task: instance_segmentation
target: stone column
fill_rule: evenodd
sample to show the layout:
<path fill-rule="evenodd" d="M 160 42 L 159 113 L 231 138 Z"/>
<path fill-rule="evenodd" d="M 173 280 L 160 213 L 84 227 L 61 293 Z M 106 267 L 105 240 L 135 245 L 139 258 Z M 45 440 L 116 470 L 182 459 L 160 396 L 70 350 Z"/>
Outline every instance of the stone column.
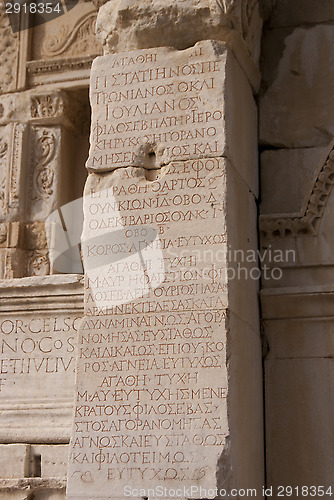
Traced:
<path fill-rule="evenodd" d="M 79 333 L 75 416 L 70 450 L 67 499 L 114 498 L 128 496 L 151 497 L 158 488 L 165 488 L 162 496 L 171 498 L 173 489 L 182 488 L 182 497 L 195 498 L 222 496 L 233 488 L 256 488 L 259 495 L 264 484 L 261 357 L 257 295 L 258 289 L 256 211 L 257 185 L 257 114 L 253 94 L 259 83 L 257 64 L 262 23 L 258 2 L 200 0 L 195 4 L 186 1 L 145 3 L 139 2 L 108 2 L 100 10 L 96 29 L 105 48 L 105 55 L 96 59 L 92 68 L 90 94 L 92 109 L 91 147 L 87 166 L 89 173 L 84 196 L 84 223 L 82 250 L 85 269 L 85 314 Z"/>

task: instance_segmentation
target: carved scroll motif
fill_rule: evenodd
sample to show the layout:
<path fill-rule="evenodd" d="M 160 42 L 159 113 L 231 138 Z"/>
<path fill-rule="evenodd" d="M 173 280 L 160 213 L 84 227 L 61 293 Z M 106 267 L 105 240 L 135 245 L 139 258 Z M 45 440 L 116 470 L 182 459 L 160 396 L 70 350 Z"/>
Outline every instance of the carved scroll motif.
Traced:
<path fill-rule="evenodd" d="M 0 7 L 0 42 L 1 64 L 0 94 L 15 90 L 16 86 L 17 72 L 17 64 L 19 44 L 18 34 L 13 32 L 9 22 L 8 16 L 5 12 L 4 3 L 1 2 Z"/>
<path fill-rule="evenodd" d="M 8 143 L 2 138 L 0 138 L 0 213 L 3 214 L 7 213 L 7 192 L 8 188 L 7 184 L 8 162 L 7 156 L 8 150 Z"/>
<path fill-rule="evenodd" d="M 7 239 L 7 228 L 6 224 L 2 223 L 1 225 L 0 223 L 0 245 L 4 243 Z"/>
<path fill-rule="evenodd" d="M 96 12 L 88 14 L 79 21 L 74 27 L 74 28 L 64 24 L 54 36 L 48 36 L 45 40 L 42 46 L 42 57 L 54 57 L 64 55 L 82 55 L 90 53 L 100 53 L 100 47 L 95 37 Z"/>
<path fill-rule="evenodd" d="M 38 155 L 36 161 L 35 187 L 36 193 L 34 201 L 48 197 L 53 193 L 54 171 L 50 165 L 55 155 L 56 143 L 54 134 L 53 134 L 46 130 L 44 130 L 41 136 L 37 140 Z"/>
<path fill-rule="evenodd" d="M 13 125 L 12 142 L 12 152 L 11 156 L 10 177 L 9 205 L 10 209 L 19 209 L 20 194 L 19 190 L 20 182 L 21 171 L 22 157 L 23 139 L 25 127 L 24 125 L 17 123 Z"/>
<path fill-rule="evenodd" d="M 23 139 L 25 126 L 18 123 L 11 123 L 1 128 L 0 137 L 0 200 L 1 216 L 6 217 L 9 213 L 11 219 L 16 218 L 21 205 L 24 201 L 20 194 L 20 183 L 22 156 Z"/>

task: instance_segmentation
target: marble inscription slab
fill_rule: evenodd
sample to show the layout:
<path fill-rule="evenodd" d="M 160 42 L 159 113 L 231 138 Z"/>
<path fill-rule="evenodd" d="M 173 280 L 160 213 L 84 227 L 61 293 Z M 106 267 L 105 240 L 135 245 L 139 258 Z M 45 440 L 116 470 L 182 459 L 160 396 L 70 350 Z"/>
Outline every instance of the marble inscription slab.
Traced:
<path fill-rule="evenodd" d="M 224 209 L 226 193 L 226 163 L 222 157 L 182 162 L 173 162 L 157 171 L 154 180 L 148 180 L 144 169 L 131 167 L 116 170 L 106 175 L 90 174 L 84 199 L 85 224 L 82 248 L 86 272 L 85 313 L 79 335 L 78 367 L 74 430 L 71 447 L 67 498 L 122 497 L 126 487 L 140 488 L 202 485 L 208 488 L 216 488 L 216 469 L 228 432 L 227 408 L 228 382 L 226 363 L 226 318 L 227 296 L 226 255 L 227 243 Z"/>
<path fill-rule="evenodd" d="M 92 69 L 90 94 L 92 110 L 91 147 L 87 167 L 91 171 L 109 171 L 119 167 L 132 165 L 148 168 L 158 168 L 172 160 L 183 160 L 223 155 L 225 149 L 223 88 L 225 80 L 226 48 L 222 42 L 203 41 L 184 51 L 178 51 L 164 47 L 116 54 L 95 58 Z"/>

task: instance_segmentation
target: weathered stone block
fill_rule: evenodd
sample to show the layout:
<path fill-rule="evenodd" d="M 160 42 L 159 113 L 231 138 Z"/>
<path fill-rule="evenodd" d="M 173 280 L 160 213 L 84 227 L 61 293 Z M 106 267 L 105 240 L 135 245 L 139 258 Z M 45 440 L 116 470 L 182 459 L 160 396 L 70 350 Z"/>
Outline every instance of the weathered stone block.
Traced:
<path fill-rule="evenodd" d="M 328 146 L 334 134 L 333 117 L 330 111 L 333 107 L 334 93 L 334 82 L 332 69 L 334 62 L 334 57 L 331 48 L 334 42 L 334 27 L 330 25 L 319 25 L 310 29 L 300 28 L 295 29 L 292 34 L 285 38 L 285 47 L 273 80 L 270 86 L 260 100 L 260 141 L 264 144 L 269 144 L 280 147 L 313 147 Z"/>
<path fill-rule="evenodd" d="M 0 458 L 1 478 L 23 478 L 28 476 L 29 470 L 29 452 L 30 446 L 23 444 L 11 444 L 7 445 L 0 445 Z"/>
<path fill-rule="evenodd" d="M 246 77 L 225 43 L 206 41 L 198 43 L 195 47 L 182 51 L 165 48 L 158 48 L 111 55 L 98 58 L 93 63 L 91 92 L 92 116 L 91 145 L 87 168 L 91 171 L 104 172 L 129 165 L 151 169 L 157 169 L 171 161 L 182 161 L 212 157 L 226 156 L 240 173 L 253 192 L 257 193 L 256 109 L 251 89 Z"/>
<path fill-rule="evenodd" d="M 84 227 L 82 237 L 82 253 L 85 271 L 85 316 L 80 327 L 75 417 L 71 443 L 67 494 L 69 499 L 90 498 L 97 494 L 102 498 L 122 498 L 125 486 L 138 489 L 181 486 L 187 488 L 183 496 L 192 498 L 217 496 L 216 486 L 262 484 L 262 413 L 257 407 L 261 397 L 257 297 L 258 281 L 255 195 L 257 191 L 256 160 L 256 110 L 249 82 L 226 44 L 216 41 L 203 41 L 184 51 L 163 47 L 98 57 L 93 66 L 90 89 L 92 108 L 91 148 L 87 166 L 90 172 L 84 192 Z M 233 262 L 236 270 L 245 263 L 247 276 L 229 276 L 229 248 L 243 251 L 241 262 Z M 249 468 L 249 458 L 254 452 L 259 459 L 258 465 Z M 256 255 L 251 264 L 245 257 L 249 249 Z M 241 388 L 250 390 L 250 396 L 241 398 Z M 243 374 L 236 375 L 239 361 L 243 366 Z M 250 418 L 241 424 L 245 412 Z M 253 265 L 257 273 L 249 275 Z"/>
<path fill-rule="evenodd" d="M 297 149 L 269 151 L 264 151 L 261 155 L 261 214 L 289 214 L 301 213 L 305 208 L 319 164 L 326 152 L 326 148 L 299 148 Z"/>
<path fill-rule="evenodd" d="M 125 0 L 118 0 L 105 3 L 100 9 L 97 22 L 97 35 L 105 50 L 111 52 L 129 51 L 135 49 L 144 49 L 150 47 L 170 46 L 181 50 L 192 46 L 199 41 L 210 39 L 227 41 L 236 52 L 244 51 L 244 59 L 252 57 L 253 61 L 257 64 L 260 52 L 260 36 L 263 22 L 261 18 L 270 12 L 271 0 L 263 0 L 260 7 L 259 2 L 255 2 L 235 0 L 221 1 L 198 0 L 194 2 L 179 0 L 172 1 L 158 0 L 154 2 L 144 1 L 136 3 Z"/>
<path fill-rule="evenodd" d="M 42 478 L 52 478 L 56 477 L 65 478 L 67 473 L 68 453 L 68 445 L 32 445 L 31 448 L 31 456 L 34 457 L 35 456 L 40 457 L 40 469 Z"/>
<path fill-rule="evenodd" d="M 248 480 L 257 486 L 262 482 L 261 463 L 248 476 L 247 459 L 238 473 L 232 473 L 240 459 L 241 448 L 245 457 L 245 441 L 239 441 L 236 430 L 232 440 L 230 428 L 247 410 L 251 418 L 241 428 L 257 438 L 246 443 L 247 452 L 261 456 L 261 415 L 256 408 L 261 396 L 257 389 L 261 370 L 254 377 L 253 366 L 259 366 L 259 337 L 255 334 L 258 324 L 254 311 L 246 306 L 249 299 L 256 308 L 257 276 L 243 280 L 227 275 L 228 244 L 253 247 L 256 241 L 254 197 L 236 170 L 223 157 L 173 162 L 155 171 L 130 167 L 102 175 L 90 174 L 84 199 L 85 218 L 82 247 L 86 275 L 85 314 L 80 330 L 75 425 L 71 448 L 67 498 L 90 497 L 97 488 L 104 499 L 108 496 L 112 484 L 114 497 L 121 497 L 125 486 L 140 488 L 155 487 L 162 483 L 171 489 L 176 483 L 186 487 L 193 485 L 214 490 L 218 484 L 246 484 Z M 255 383 L 249 387 L 251 396 L 242 400 L 239 392 L 249 378 Z M 239 361 L 243 364 L 244 378 L 235 375 Z M 210 416 L 206 418 L 202 403 L 209 406 Z M 229 319 L 229 311 L 245 319 Z M 167 406 L 173 413 L 164 414 Z M 246 294 L 238 293 L 241 286 Z M 188 495 L 198 496 L 197 490 Z"/>
<path fill-rule="evenodd" d="M 1 345 L 0 368 L 0 399 L 1 423 L 0 437 L 3 442 L 63 442 L 69 437 L 73 399 L 76 333 L 82 315 L 82 287 L 79 277 L 68 277 L 55 276 L 44 278 L 28 278 L 15 282 L 9 280 L 1 282 L 2 296 L 0 311 L 0 339 Z"/>
<path fill-rule="evenodd" d="M 288 0 L 276 0 L 271 14 L 269 23 L 271 27 L 282 26 L 299 26 L 303 24 L 312 24 L 330 22 L 334 20 L 334 8 L 332 0 L 322 0 L 316 3 L 311 0 L 295 0 L 292 2 Z"/>

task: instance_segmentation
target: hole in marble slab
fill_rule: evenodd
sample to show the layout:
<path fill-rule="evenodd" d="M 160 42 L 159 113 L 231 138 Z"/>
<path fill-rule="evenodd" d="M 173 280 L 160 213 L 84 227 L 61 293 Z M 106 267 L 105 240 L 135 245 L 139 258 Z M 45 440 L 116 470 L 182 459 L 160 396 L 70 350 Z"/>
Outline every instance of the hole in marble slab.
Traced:
<path fill-rule="evenodd" d="M 145 161 L 144 168 L 151 169 L 155 169 L 156 167 L 156 160 L 157 162 L 156 154 L 154 149 L 149 149 L 151 150 L 146 151 L 145 157 L 146 155 Z"/>
<path fill-rule="evenodd" d="M 31 477 L 41 477 L 41 455 L 39 454 L 37 454 L 33 456 L 32 461 L 32 468 Z"/>
<path fill-rule="evenodd" d="M 158 177 L 160 172 L 160 169 L 145 169 L 144 171 L 146 180 L 151 182 L 155 181 Z"/>
<path fill-rule="evenodd" d="M 134 165 L 142 167 L 148 170 L 157 168 L 157 145 L 154 143 L 147 143 L 143 144 L 138 148 L 137 157 L 135 158 Z"/>

